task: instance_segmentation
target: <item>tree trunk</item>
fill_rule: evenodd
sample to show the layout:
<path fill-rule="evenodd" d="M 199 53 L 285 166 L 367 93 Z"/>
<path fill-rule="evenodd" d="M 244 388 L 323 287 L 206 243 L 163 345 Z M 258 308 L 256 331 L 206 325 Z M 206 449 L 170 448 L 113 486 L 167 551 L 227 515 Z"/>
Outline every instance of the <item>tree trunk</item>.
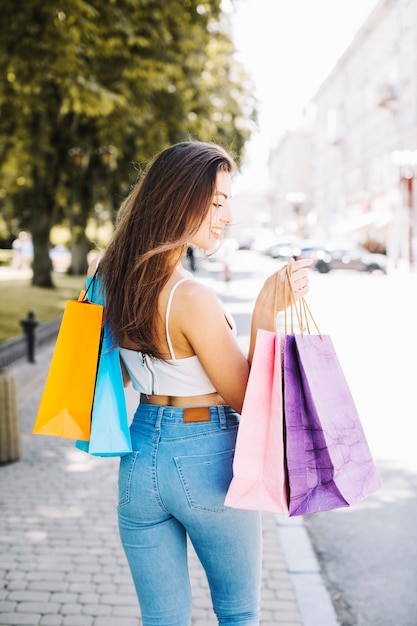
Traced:
<path fill-rule="evenodd" d="M 68 272 L 73 275 L 86 275 L 88 266 L 87 257 L 89 249 L 89 242 L 85 232 L 92 202 L 92 191 L 93 183 L 91 166 L 79 172 L 75 196 L 76 200 L 73 204 L 71 214 L 71 240 L 72 238 L 71 248 L 72 256 L 71 265 Z"/>
<path fill-rule="evenodd" d="M 49 255 L 49 247 L 50 230 L 52 226 L 53 206 L 53 199 L 51 198 L 46 184 L 40 184 L 38 188 L 33 190 L 33 196 L 31 216 L 31 231 L 34 249 L 33 270 L 32 285 L 47 288 L 54 288 L 51 274 L 52 268 L 52 264 Z"/>
<path fill-rule="evenodd" d="M 68 272 L 73 275 L 85 275 L 87 272 L 88 261 L 87 263 L 87 256 L 89 248 L 88 241 L 84 231 L 79 232 L 76 237 L 73 229 L 72 234 L 71 252 L 72 254 L 71 265 Z"/>

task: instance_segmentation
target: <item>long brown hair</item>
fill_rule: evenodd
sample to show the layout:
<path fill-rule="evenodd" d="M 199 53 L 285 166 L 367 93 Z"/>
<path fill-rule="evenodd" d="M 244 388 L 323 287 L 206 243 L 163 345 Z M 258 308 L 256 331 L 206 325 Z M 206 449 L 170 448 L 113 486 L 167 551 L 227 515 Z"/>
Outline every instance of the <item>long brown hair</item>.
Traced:
<path fill-rule="evenodd" d="M 158 298 L 161 291 L 187 250 L 187 243 L 198 230 L 208 213 L 215 190 L 217 171 L 235 172 L 236 165 L 230 155 L 216 144 L 189 141 L 176 144 L 158 154 L 148 166 L 142 177 L 121 206 L 113 238 L 98 267 L 98 273 L 102 278 L 106 294 L 106 317 L 115 340 L 120 343 L 127 340 L 143 352 L 162 359 L 158 332 Z"/>

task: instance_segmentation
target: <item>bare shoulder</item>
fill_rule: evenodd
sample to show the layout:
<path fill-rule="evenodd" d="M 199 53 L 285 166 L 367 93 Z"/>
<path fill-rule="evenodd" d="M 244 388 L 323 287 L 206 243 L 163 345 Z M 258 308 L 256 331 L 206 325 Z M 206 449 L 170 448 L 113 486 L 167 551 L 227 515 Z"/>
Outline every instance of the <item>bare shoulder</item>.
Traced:
<path fill-rule="evenodd" d="M 206 306 L 220 306 L 220 302 L 213 289 L 195 280 L 187 280 L 178 287 L 179 295 L 178 301 L 182 304 L 183 307 L 199 308 L 203 308 Z"/>
<path fill-rule="evenodd" d="M 219 323 L 224 324 L 224 313 L 222 305 L 214 290 L 206 285 L 193 280 L 183 282 L 178 288 L 178 291 L 172 305 L 173 310 L 180 328 L 189 330 L 191 325 L 198 324 L 200 329 L 209 325 Z"/>

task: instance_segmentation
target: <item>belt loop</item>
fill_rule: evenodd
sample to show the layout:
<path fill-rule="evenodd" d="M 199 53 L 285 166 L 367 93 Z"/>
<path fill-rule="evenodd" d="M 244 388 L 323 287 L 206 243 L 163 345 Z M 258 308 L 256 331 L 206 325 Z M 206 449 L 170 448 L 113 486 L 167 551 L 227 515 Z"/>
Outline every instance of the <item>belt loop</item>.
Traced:
<path fill-rule="evenodd" d="M 220 423 L 222 431 L 223 429 L 227 429 L 227 420 L 225 410 L 223 405 L 217 405 L 217 407 Z"/>
<path fill-rule="evenodd" d="M 160 406 L 158 410 L 157 415 L 155 422 L 155 429 L 156 431 L 160 431 L 161 429 L 161 424 L 164 413 L 164 411 L 166 407 L 162 406 Z"/>

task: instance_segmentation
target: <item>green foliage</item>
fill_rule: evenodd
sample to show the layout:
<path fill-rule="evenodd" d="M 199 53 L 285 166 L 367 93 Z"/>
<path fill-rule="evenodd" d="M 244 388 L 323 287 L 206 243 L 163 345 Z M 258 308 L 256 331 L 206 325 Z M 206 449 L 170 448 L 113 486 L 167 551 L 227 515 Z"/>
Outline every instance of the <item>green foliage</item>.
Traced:
<path fill-rule="evenodd" d="M 235 60 L 226 17 L 221 13 L 221 0 L 27 0 L 23 3 L 3 0 L 0 27 L 0 204 L 4 214 L 17 216 L 17 222 L 32 231 L 35 247 L 34 284 L 48 283 L 49 266 L 45 253 L 50 229 L 74 208 L 79 207 L 75 227 L 83 230 L 95 204 L 107 194 L 110 208 L 116 207 L 136 177 L 136 164 L 143 165 L 157 152 L 173 142 L 191 138 L 218 142 L 231 151 L 239 162 L 256 119 L 251 85 L 243 69 Z M 109 146 L 116 157 L 111 167 L 103 167 L 102 148 Z M 91 157 L 81 168 L 73 147 Z"/>

